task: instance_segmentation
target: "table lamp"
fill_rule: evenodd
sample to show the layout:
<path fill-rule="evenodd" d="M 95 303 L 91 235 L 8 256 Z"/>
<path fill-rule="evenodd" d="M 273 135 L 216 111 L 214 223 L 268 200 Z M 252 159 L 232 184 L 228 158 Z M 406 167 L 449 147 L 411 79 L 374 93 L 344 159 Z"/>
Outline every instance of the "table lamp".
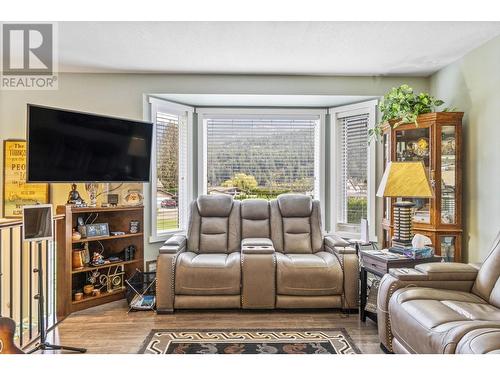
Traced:
<path fill-rule="evenodd" d="M 423 162 L 389 162 L 384 173 L 376 195 L 380 197 L 422 198 L 431 198 L 433 195 L 430 184 L 425 172 L 425 168 Z M 394 235 L 392 239 L 392 246 L 397 247 L 407 247 L 411 246 L 412 236 L 412 209 L 415 205 L 413 201 L 396 201 L 393 206 L 394 228 Z"/>

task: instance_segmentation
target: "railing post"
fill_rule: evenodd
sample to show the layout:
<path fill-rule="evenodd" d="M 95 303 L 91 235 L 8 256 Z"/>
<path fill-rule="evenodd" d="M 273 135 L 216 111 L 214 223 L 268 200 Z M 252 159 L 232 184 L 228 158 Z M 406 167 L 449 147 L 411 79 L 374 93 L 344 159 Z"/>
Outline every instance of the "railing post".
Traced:
<path fill-rule="evenodd" d="M 53 222 L 53 232 L 54 234 L 52 242 L 52 259 L 53 275 L 53 279 L 54 281 L 52 285 L 52 324 L 55 325 L 56 321 L 56 283 L 55 281 L 57 277 L 56 272 L 57 272 L 56 253 L 57 249 L 56 245 L 57 237 L 57 223 L 55 219 Z"/>
<path fill-rule="evenodd" d="M 10 227 L 9 232 L 10 251 L 9 268 L 9 316 L 12 320 L 13 316 L 14 301 L 13 294 L 13 275 L 14 271 L 13 262 L 13 227 Z"/>
<path fill-rule="evenodd" d="M 33 339 L 32 338 L 32 307 L 33 293 L 32 289 L 33 269 L 32 248 L 32 242 L 29 242 L 29 302 L 28 306 L 29 312 L 29 340 Z"/>
<path fill-rule="evenodd" d="M 20 285 L 20 297 L 19 306 L 20 304 L 19 311 L 20 318 L 19 321 L 19 341 L 21 348 L 23 345 L 23 291 L 24 287 L 23 282 L 23 251 L 24 253 L 23 245 L 23 241 L 22 228 L 20 228 L 20 259 L 19 263 Z"/>
<path fill-rule="evenodd" d="M 44 301 L 45 307 L 44 312 L 45 310 L 45 327 L 48 328 L 48 319 L 49 309 L 48 307 L 50 295 L 49 292 L 49 267 L 48 269 L 49 261 L 49 240 L 45 240 L 45 267 L 44 265 L 45 273 L 45 297 Z"/>
<path fill-rule="evenodd" d="M 3 230 L 0 227 L 0 315 L 2 315 L 3 305 L 2 291 L 3 287 L 2 280 L 3 280 L 2 263 L 2 234 Z"/>

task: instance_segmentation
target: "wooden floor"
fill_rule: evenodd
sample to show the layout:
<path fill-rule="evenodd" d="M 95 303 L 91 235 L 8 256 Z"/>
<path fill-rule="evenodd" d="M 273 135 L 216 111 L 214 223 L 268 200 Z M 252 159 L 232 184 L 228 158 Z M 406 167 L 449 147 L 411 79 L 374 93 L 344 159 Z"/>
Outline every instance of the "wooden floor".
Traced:
<path fill-rule="evenodd" d="M 127 307 L 125 299 L 75 313 L 65 319 L 58 326 L 49 336 L 49 341 L 65 345 L 83 347 L 87 348 L 89 353 L 137 353 L 151 329 L 189 329 L 198 328 L 219 329 L 282 328 L 296 329 L 305 328 L 345 328 L 362 353 L 382 353 L 380 348 L 375 324 L 368 318 L 366 323 L 360 322 L 357 314 L 346 315 L 338 311 L 319 310 L 315 311 L 279 311 L 263 312 L 230 310 L 204 311 L 177 311 L 173 314 L 167 315 L 158 315 L 151 311 L 127 313 Z"/>

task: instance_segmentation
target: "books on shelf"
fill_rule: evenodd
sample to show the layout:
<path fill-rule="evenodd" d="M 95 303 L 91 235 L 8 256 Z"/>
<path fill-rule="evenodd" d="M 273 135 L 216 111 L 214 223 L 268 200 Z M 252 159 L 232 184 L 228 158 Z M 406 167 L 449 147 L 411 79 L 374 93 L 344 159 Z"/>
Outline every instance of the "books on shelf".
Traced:
<path fill-rule="evenodd" d="M 387 249 L 382 249 L 384 250 L 363 250 L 363 253 L 365 253 L 369 255 L 380 256 L 387 258 L 392 260 L 405 258 L 404 255 L 400 254 L 397 254 L 389 252 Z"/>
<path fill-rule="evenodd" d="M 417 248 L 413 248 L 411 246 L 404 248 L 398 248 L 392 247 L 388 249 L 376 250 L 363 250 L 363 253 L 366 253 L 368 255 L 379 256 L 384 257 L 390 260 L 405 259 L 421 259 L 430 258 L 434 256 L 434 251 L 431 247 Z"/>

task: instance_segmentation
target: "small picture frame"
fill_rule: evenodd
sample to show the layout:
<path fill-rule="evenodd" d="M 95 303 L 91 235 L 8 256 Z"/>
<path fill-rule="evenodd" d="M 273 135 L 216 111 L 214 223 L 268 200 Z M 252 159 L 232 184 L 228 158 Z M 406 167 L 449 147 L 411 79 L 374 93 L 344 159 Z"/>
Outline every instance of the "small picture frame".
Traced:
<path fill-rule="evenodd" d="M 107 203 L 112 206 L 117 206 L 119 202 L 119 195 L 117 194 L 108 194 L 107 197 Z"/>
<path fill-rule="evenodd" d="M 89 224 L 85 225 L 86 231 L 86 236 L 87 238 L 96 237 L 101 237 L 108 236 L 110 235 L 108 223 L 92 223 L 94 224 Z"/>
<path fill-rule="evenodd" d="M 156 272 L 157 262 L 156 260 L 152 260 L 150 261 L 146 261 L 145 265 L 146 271 L 147 272 Z"/>

